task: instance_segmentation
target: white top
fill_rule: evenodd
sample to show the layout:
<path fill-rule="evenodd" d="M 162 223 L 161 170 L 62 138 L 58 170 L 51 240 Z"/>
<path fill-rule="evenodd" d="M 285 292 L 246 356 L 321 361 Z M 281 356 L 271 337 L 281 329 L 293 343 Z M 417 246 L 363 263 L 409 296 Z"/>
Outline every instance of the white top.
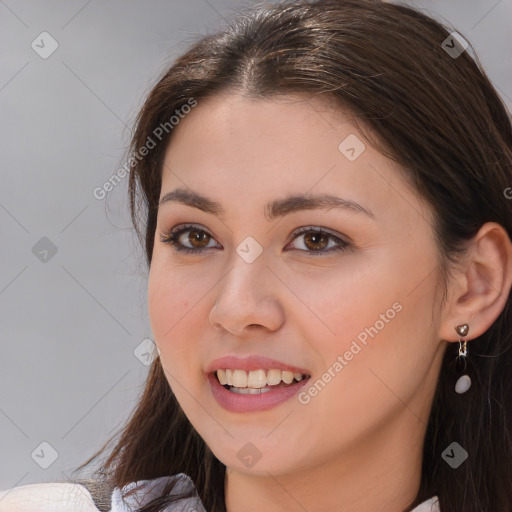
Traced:
<path fill-rule="evenodd" d="M 67 483 L 43 483 L 41 484 L 33 484 L 17 487 L 0 492 L 0 512 L 99 512 L 87 488 L 79 484 Z M 192 489 L 196 490 L 192 481 L 184 472 L 172 477 L 168 476 L 149 480 L 142 480 L 128 484 L 122 488 L 116 488 L 112 491 L 110 512 L 133 512 L 156 497 L 160 495 L 166 484 L 172 479 L 178 479 L 178 483 L 171 492 L 171 495 Z M 195 497 L 181 500 L 167 507 L 164 512 L 187 512 L 191 510 L 198 512 L 206 512 L 196 492 Z M 414 508 L 412 512 L 440 512 L 438 497 L 434 496 Z M 133 494 L 122 501 L 122 494 L 136 487 L 141 487 Z"/>

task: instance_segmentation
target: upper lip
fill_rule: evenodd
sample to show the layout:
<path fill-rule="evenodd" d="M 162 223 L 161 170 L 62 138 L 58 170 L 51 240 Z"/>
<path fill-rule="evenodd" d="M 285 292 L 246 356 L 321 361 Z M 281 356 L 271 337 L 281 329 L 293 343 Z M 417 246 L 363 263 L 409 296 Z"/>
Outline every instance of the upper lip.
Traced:
<path fill-rule="evenodd" d="M 247 357 L 240 357 L 232 355 L 229 355 L 216 359 L 209 364 L 206 369 L 207 373 L 213 372 L 219 369 L 239 369 L 247 371 L 262 369 L 278 369 L 283 371 L 287 371 L 309 375 L 311 374 L 308 370 L 265 357 L 256 355 L 252 355 Z"/>

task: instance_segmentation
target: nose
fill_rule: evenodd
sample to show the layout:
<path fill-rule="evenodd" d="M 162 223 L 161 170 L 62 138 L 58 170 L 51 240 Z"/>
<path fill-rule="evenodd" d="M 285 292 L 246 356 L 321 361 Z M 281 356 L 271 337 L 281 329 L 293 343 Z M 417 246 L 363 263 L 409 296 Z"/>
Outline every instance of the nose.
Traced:
<path fill-rule="evenodd" d="M 221 281 L 216 289 L 217 296 L 209 315 L 210 324 L 216 329 L 224 330 L 238 337 L 243 337 L 255 328 L 266 329 L 270 331 L 277 331 L 284 322 L 284 310 L 279 295 L 279 281 L 266 266 L 264 258 L 260 257 L 255 262 L 248 263 L 239 258 Z"/>

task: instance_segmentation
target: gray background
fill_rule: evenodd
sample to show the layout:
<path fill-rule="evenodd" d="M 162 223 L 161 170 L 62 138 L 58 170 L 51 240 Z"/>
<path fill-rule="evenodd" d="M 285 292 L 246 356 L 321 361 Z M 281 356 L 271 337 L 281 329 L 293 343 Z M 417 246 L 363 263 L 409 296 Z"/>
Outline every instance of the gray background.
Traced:
<path fill-rule="evenodd" d="M 148 367 L 135 355 L 147 352 L 143 340 L 152 337 L 146 312 L 146 271 L 142 252 L 132 231 L 128 215 L 126 178 L 102 201 L 92 195 L 121 166 L 133 118 L 151 84 L 166 66 L 200 35 L 221 27 L 238 9 L 257 3 L 220 0 L 175 0 L 144 2 L 140 0 L 38 1 L 0 0 L 0 117 L 1 121 L 0 252 L 0 489 L 32 483 L 64 479 L 124 422 L 142 389 Z M 511 38 L 512 0 L 423 1 L 409 3 L 447 20 L 470 39 L 497 89 L 512 109 Z M 30 46 L 43 30 L 49 32 L 59 46 L 51 56 L 44 60 Z M 58 248 L 55 255 L 43 253 L 45 236 Z"/>

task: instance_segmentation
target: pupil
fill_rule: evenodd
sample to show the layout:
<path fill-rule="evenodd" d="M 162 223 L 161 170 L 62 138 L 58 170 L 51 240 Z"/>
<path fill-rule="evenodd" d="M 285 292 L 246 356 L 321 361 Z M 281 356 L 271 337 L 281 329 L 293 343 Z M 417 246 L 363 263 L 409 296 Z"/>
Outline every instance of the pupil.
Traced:
<path fill-rule="evenodd" d="M 311 233 L 306 236 L 306 240 L 309 240 L 313 239 L 313 244 L 317 244 L 319 243 L 318 239 L 322 240 L 323 239 L 325 241 L 327 237 L 326 237 L 321 234 L 315 233 Z M 326 247 L 326 243 L 323 243 L 320 248 L 322 248 Z"/>
<path fill-rule="evenodd" d="M 203 238 L 203 240 L 208 237 L 207 233 L 196 231 L 198 230 L 193 230 L 190 232 L 192 236 L 190 236 L 192 245 L 195 245 L 196 241 L 200 243 Z"/>

